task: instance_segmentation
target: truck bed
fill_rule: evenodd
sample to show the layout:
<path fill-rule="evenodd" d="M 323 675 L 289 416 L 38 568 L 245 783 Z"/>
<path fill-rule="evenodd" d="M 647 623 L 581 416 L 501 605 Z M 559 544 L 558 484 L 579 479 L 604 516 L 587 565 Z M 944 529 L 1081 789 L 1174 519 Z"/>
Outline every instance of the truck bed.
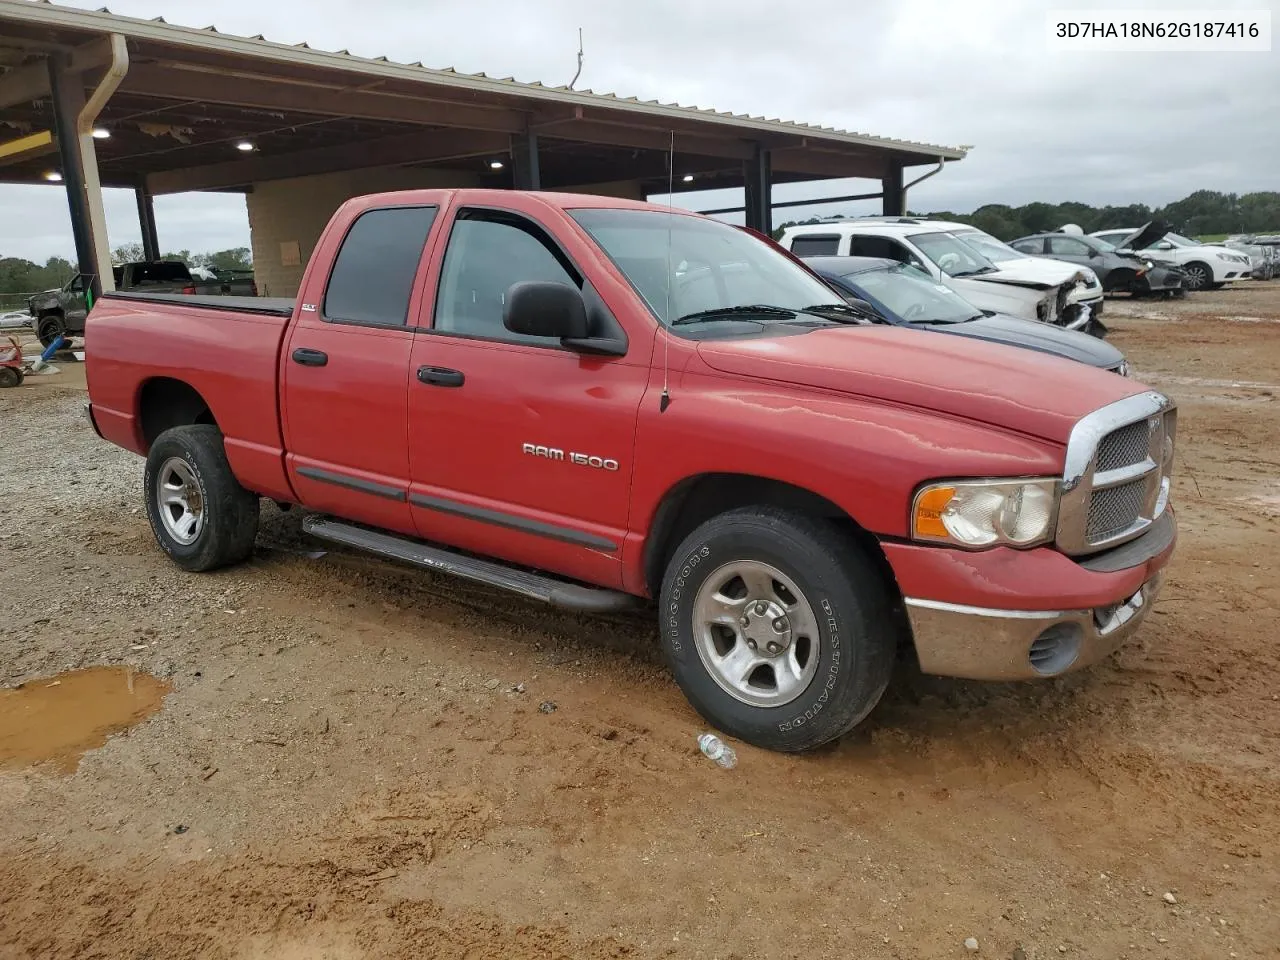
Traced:
<path fill-rule="evenodd" d="M 294 301 L 282 299 L 124 292 L 105 294 L 95 306 L 86 324 L 87 373 L 96 425 L 105 438 L 135 452 L 146 453 L 148 436 L 157 426 L 144 422 L 139 412 L 145 392 L 178 381 L 196 392 L 223 432 L 227 456 L 240 481 L 265 495 L 288 499 L 293 498 L 284 470 L 284 452 L 278 404 L 279 355 Z"/>
<path fill-rule="evenodd" d="M 271 298 L 240 296 L 202 295 L 184 295 L 176 293 L 150 293 L 138 291 L 115 291 L 103 294 L 103 298 L 129 300 L 151 303 L 166 303 L 180 306 L 274 316 L 288 317 L 292 315 L 296 301 L 290 298 Z"/>

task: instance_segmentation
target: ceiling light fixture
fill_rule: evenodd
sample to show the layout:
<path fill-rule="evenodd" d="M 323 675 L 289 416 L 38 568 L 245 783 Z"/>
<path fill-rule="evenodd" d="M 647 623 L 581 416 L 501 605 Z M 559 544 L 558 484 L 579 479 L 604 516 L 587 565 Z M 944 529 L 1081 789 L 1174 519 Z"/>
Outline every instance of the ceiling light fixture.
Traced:
<path fill-rule="evenodd" d="M 241 141 L 236 144 L 236 149 L 242 152 L 251 152 L 256 149 L 254 144 L 249 141 Z"/>
<path fill-rule="evenodd" d="M 92 137 L 95 139 L 107 139 L 111 137 L 110 131 L 104 128 L 97 127 L 92 130 Z"/>
<path fill-rule="evenodd" d="M 694 174 L 685 174 L 682 178 L 682 182 L 688 183 L 693 182 L 694 178 Z"/>
<path fill-rule="evenodd" d="M 499 170 L 503 169 L 505 165 L 502 160 L 492 160 L 489 164 L 490 169 L 495 170 Z"/>
<path fill-rule="evenodd" d="M 49 171 L 44 174 L 44 179 L 51 182 L 57 182 L 62 181 L 63 178 L 61 173 L 57 171 Z"/>

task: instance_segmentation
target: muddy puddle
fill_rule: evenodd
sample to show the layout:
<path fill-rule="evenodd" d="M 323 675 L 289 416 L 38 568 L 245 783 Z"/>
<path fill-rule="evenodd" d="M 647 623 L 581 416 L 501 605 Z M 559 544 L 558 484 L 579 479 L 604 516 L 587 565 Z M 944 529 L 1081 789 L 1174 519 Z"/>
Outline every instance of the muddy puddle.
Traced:
<path fill-rule="evenodd" d="M 102 746 L 110 736 L 140 723 L 159 709 L 171 685 L 153 676 L 121 667 L 94 667 L 30 681 L 17 688 L 0 690 L 0 771 L 45 765 L 59 773 L 74 773 L 84 752 Z"/>

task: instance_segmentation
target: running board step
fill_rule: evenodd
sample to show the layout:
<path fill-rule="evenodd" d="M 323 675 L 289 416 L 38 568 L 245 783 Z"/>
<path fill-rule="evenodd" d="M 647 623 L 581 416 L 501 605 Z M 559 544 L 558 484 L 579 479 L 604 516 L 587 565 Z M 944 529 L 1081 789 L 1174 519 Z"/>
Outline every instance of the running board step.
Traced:
<path fill-rule="evenodd" d="M 396 535 L 370 530 L 324 516 L 307 516 L 302 523 L 303 530 L 318 538 L 431 570 L 490 585 L 555 606 L 581 612 L 606 613 L 634 609 L 638 604 L 638 599 L 621 592 L 587 586 L 532 572 L 493 561 L 472 557 Z"/>

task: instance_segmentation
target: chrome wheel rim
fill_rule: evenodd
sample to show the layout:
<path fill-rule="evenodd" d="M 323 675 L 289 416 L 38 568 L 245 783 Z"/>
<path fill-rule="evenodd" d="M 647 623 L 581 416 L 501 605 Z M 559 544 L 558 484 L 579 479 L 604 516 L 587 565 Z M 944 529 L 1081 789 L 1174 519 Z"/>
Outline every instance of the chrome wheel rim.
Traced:
<path fill-rule="evenodd" d="M 1185 276 L 1185 285 L 1194 290 L 1198 290 L 1205 284 L 1206 280 L 1205 273 L 1202 268 L 1196 267 L 1192 267 L 1187 270 Z"/>
<path fill-rule="evenodd" d="M 203 495 L 199 482 L 188 462 L 178 456 L 165 460 L 157 472 L 155 493 L 159 516 L 167 533 L 180 544 L 189 545 L 198 538 L 203 528 L 205 515 Z"/>
<path fill-rule="evenodd" d="M 793 581 L 774 566 L 760 561 L 744 560 L 724 564 L 711 573 L 699 589 L 693 607 L 693 631 L 698 655 L 711 677 L 726 692 L 743 703 L 760 707 L 778 707 L 793 701 L 805 691 L 815 676 L 820 654 L 818 624 L 811 605 Z"/>

